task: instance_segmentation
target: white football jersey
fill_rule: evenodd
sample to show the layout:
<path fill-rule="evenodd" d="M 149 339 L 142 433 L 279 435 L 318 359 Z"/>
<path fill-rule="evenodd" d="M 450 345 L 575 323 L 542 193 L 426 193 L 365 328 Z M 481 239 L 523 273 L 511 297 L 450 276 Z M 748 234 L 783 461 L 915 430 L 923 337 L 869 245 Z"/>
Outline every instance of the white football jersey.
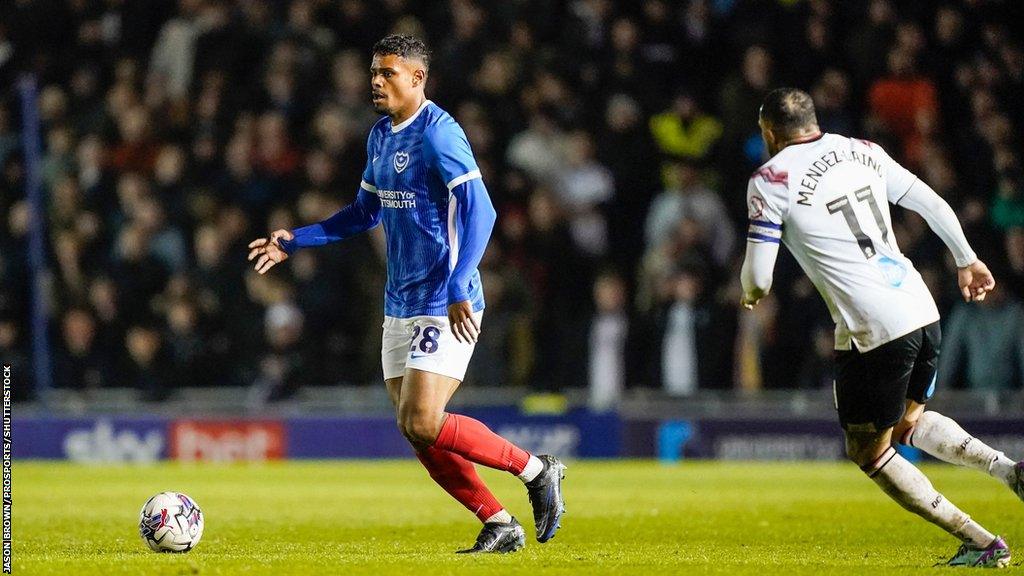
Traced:
<path fill-rule="evenodd" d="M 836 324 L 835 349 L 849 351 L 852 341 L 863 353 L 940 319 L 934 300 L 913 264 L 901 252 L 893 233 L 888 202 L 896 203 L 918 179 L 874 143 L 825 133 L 816 139 L 787 146 L 759 169 L 748 182 L 749 242 L 782 242 L 788 248 L 823 297 Z"/>

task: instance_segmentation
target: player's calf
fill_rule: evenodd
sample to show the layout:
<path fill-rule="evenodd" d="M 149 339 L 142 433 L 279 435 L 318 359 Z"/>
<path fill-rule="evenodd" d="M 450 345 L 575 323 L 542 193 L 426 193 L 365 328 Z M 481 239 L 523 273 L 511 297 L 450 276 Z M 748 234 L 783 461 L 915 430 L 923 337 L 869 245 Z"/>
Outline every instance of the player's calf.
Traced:
<path fill-rule="evenodd" d="M 543 463 L 526 451 L 490 430 L 485 424 L 468 416 L 448 413 L 441 424 L 440 430 L 433 444 L 437 448 L 450 451 L 460 455 L 472 462 L 492 468 L 509 472 L 518 476 L 525 482 L 533 479 L 543 468 Z"/>
<path fill-rule="evenodd" d="M 560 525 L 560 519 L 564 509 L 561 487 L 565 466 L 553 456 L 535 456 L 496 434 L 481 422 L 467 416 L 456 414 L 447 414 L 433 448 L 451 451 L 475 463 L 515 474 L 526 485 L 534 514 L 537 540 L 542 543 L 551 539 Z"/>
<path fill-rule="evenodd" d="M 996 536 L 984 528 L 935 490 L 928 478 L 916 467 L 897 453 L 895 449 L 890 446 L 875 460 L 861 467 L 864 472 L 888 495 L 905 509 L 918 515 L 958 538 L 973 550 L 986 550 L 996 540 Z"/>
<path fill-rule="evenodd" d="M 899 438 L 902 443 L 918 448 L 935 457 L 949 463 L 968 467 L 983 471 L 1000 480 L 1013 489 L 1019 497 L 1024 498 L 1020 467 L 1003 453 L 990 447 L 980 440 L 970 435 L 955 421 L 935 411 L 924 411 L 914 424 Z"/>
<path fill-rule="evenodd" d="M 478 518 L 481 522 L 498 521 L 509 521 L 511 517 L 478 475 L 472 463 L 453 453 L 431 447 L 416 452 L 417 457 L 434 481 Z"/>

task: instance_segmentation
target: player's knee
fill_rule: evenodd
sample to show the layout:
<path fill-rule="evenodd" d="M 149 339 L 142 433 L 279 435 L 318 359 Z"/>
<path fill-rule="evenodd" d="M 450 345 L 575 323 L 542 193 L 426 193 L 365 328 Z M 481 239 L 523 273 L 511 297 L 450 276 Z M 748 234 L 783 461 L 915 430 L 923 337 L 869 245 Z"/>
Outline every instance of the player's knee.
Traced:
<path fill-rule="evenodd" d="M 860 455 L 860 447 L 849 439 L 847 439 L 845 443 L 845 454 L 847 458 L 854 463 L 858 463 L 859 453 Z"/>
<path fill-rule="evenodd" d="M 409 435 L 406 429 L 404 420 L 399 416 L 396 421 L 397 428 L 402 435 L 404 437 L 411 442 Z"/>
<path fill-rule="evenodd" d="M 875 460 L 886 447 L 881 446 L 880 437 L 870 436 L 864 436 L 847 434 L 845 443 L 846 455 L 849 460 L 861 467 L 869 464 Z"/>
<path fill-rule="evenodd" d="M 415 446 L 429 446 L 434 443 L 440 431 L 440 422 L 438 418 L 433 415 L 426 414 L 418 412 L 414 412 L 400 416 L 399 421 L 399 428 L 407 440 Z"/>

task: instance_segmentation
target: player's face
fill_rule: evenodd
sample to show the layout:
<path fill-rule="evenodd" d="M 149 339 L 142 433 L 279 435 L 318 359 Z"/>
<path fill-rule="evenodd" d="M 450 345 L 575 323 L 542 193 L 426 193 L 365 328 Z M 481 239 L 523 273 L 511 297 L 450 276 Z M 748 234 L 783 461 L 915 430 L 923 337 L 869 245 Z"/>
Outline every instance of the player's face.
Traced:
<path fill-rule="evenodd" d="M 391 54 L 386 55 L 374 54 L 371 66 L 371 97 L 375 111 L 380 114 L 391 115 L 406 108 L 410 103 L 418 103 L 423 89 L 426 73 L 422 62 L 414 58 L 406 59 L 400 56 Z"/>

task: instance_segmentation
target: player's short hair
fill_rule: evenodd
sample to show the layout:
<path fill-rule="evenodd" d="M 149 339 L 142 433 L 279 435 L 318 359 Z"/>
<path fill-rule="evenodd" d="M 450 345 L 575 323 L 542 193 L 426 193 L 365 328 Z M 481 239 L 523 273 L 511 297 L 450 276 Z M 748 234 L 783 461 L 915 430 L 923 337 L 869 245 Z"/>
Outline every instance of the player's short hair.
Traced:
<path fill-rule="evenodd" d="M 795 88 L 783 87 L 771 91 L 765 96 L 760 109 L 760 117 L 775 130 L 786 133 L 795 132 L 807 127 L 816 126 L 818 122 L 812 98 L 808 93 Z"/>
<path fill-rule="evenodd" d="M 373 54 L 380 55 L 395 55 L 405 58 L 416 58 L 421 60 L 424 64 L 425 68 L 429 70 L 431 53 L 423 41 L 411 35 L 391 34 L 383 38 L 376 43 L 373 48 Z"/>

